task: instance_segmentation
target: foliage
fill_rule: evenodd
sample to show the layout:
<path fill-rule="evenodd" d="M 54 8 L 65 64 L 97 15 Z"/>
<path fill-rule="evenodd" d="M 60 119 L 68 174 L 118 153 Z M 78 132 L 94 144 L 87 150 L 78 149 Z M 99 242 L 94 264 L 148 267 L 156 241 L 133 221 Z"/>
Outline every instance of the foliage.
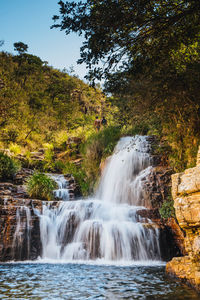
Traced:
<path fill-rule="evenodd" d="M 54 163 L 54 171 L 56 172 L 63 173 L 65 168 L 65 163 L 64 162 L 60 160 L 56 160 Z"/>
<path fill-rule="evenodd" d="M 9 147 L 17 154 L 20 146 L 26 156 L 28 165 L 39 170 L 65 171 L 73 172 L 86 194 L 94 184 L 99 175 L 99 163 L 111 154 L 118 139 L 123 135 L 148 134 L 157 135 L 163 146 L 156 150 L 163 156 L 162 163 L 171 165 L 175 171 L 181 171 L 187 167 L 194 166 L 200 139 L 200 96 L 199 92 L 200 72 L 200 29 L 199 14 L 200 2 L 196 0 L 132 1 L 123 0 L 117 1 L 98 1 L 88 0 L 79 2 L 71 1 L 59 1 L 60 9 L 60 17 L 54 15 L 55 25 L 67 33 L 74 32 L 85 35 L 86 39 L 81 50 L 81 58 L 78 62 L 86 62 L 89 69 L 88 79 L 92 80 L 105 77 L 104 91 L 110 95 L 106 98 L 100 87 L 93 88 L 82 81 L 76 76 L 70 76 L 65 70 L 61 71 L 54 69 L 38 57 L 21 51 L 15 56 L 1 51 L 0 55 L 0 143 L 5 147 Z M 96 132 L 93 125 L 96 114 L 101 118 L 104 114 L 108 122 L 108 127 Z M 44 161 L 33 161 L 30 153 L 44 147 Z M 83 162 L 78 167 L 72 162 L 78 159 Z"/>
<path fill-rule="evenodd" d="M 17 42 L 15 43 L 14 44 L 14 50 L 18 52 L 20 53 L 18 54 L 21 54 L 25 52 L 27 52 L 28 46 L 29 45 L 22 43 L 24 42 Z"/>
<path fill-rule="evenodd" d="M 14 160 L 7 155 L 2 152 L 0 152 L 0 180 L 14 179 L 13 178 L 14 176 L 19 169 L 20 167 L 19 163 Z"/>
<path fill-rule="evenodd" d="M 174 218 L 175 216 L 175 210 L 173 204 L 174 204 L 173 200 L 167 200 L 163 202 L 162 206 L 159 210 L 161 217 L 165 219 L 172 217 Z"/>
<path fill-rule="evenodd" d="M 18 144 L 14 143 L 12 143 L 9 145 L 9 149 L 13 154 L 17 155 L 21 153 L 21 148 Z"/>
<path fill-rule="evenodd" d="M 119 64 L 118 69 L 123 70 L 128 70 L 134 65 L 140 69 L 138 72 L 143 73 L 143 66 L 159 64 L 165 56 L 168 56 L 169 52 L 173 50 L 177 50 L 181 44 L 187 45 L 193 41 L 198 37 L 200 30 L 200 18 L 199 14 L 200 4 L 199 0 L 187 0 L 141 1 L 114 0 L 114 1 L 87 0 L 78 2 L 74 1 L 59 1 L 60 11 L 60 16 L 54 16 L 55 25 L 51 26 L 64 30 L 66 34 L 74 32 L 85 36 L 85 40 L 81 49 L 81 56 L 80 63 L 85 62 L 91 70 L 88 78 L 94 76 L 99 79 L 103 74 L 106 78 L 112 71 L 116 72 L 116 65 Z M 103 61 L 103 67 L 98 65 L 99 61 Z M 110 18 L 110 12 L 112 12 L 112 18 Z"/>
<path fill-rule="evenodd" d="M 54 149 L 53 151 L 54 147 L 53 144 L 48 144 L 47 142 L 44 146 L 45 151 L 44 152 L 44 170 L 48 170 L 52 168 L 53 164 L 54 156 Z"/>
<path fill-rule="evenodd" d="M 156 134 L 169 145 L 168 160 L 175 171 L 182 171 L 184 168 L 194 166 L 200 138 L 200 97 L 199 92 L 200 70 L 200 17 L 199 13 L 200 5 L 199 0 L 175 1 L 128 1 L 124 0 L 116 1 L 98 1 L 88 0 L 77 3 L 75 1 L 59 2 L 60 8 L 60 16 L 54 16 L 55 26 L 67 33 L 74 32 L 85 35 L 86 39 L 81 50 L 81 58 L 78 62 L 85 62 L 89 68 L 88 78 L 92 80 L 106 77 L 105 90 L 112 94 L 110 100 L 112 107 L 119 108 L 113 112 L 115 123 L 125 128 L 144 128 L 143 133 Z M 112 10 L 112 18 L 109 17 Z M 100 60 L 104 63 L 99 64 Z"/>
<path fill-rule="evenodd" d="M 38 57 L 30 54 L 25 53 L 14 56 L 4 52 L 0 52 L 0 75 L 1 79 L 0 86 L 0 141 L 4 142 L 4 147 L 8 147 L 11 142 L 26 148 L 25 151 L 34 151 L 42 147 L 44 143 L 54 144 L 55 147 L 59 147 L 64 150 L 66 143 L 72 132 L 78 132 L 92 124 L 96 114 L 102 114 L 107 110 L 105 97 L 100 89 L 91 87 L 75 76 L 70 76 L 64 71 L 62 72 L 49 66 Z"/>
<path fill-rule="evenodd" d="M 83 167 L 85 171 L 87 178 L 93 187 L 99 175 L 99 166 L 101 162 L 101 160 L 112 154 L 114 148 L 121 134 L 120 129 L 120 127 L 108 126 L 110 127 L 105 128 L 98 132 L 91 135 L 87 140 L 82 150 L 83 160 Z"/>
<path fill-rule="evenodd" d="M 36 172 L 33 175 L 28 178 L 27 183 L 27 191 L 30 197 L 32 197 L 43 200 L 49 200 L 49 201 L 54 199 L 53 190 L 56 189 L 57 185 L 56 182 L 45 174 Z"/>
<path fill-rule="evenodd" d="M 63 169 L 64 173 L 72 174 L 74 177 L 76 181 L 79 185 L 83 196 L 87 196 L 91 190 L 91 184 L 88 178 L 87 177 L 85 172 L 82 166 L 77 166 L 74 164 L 69 162 L 67 163 L 66 163 L 64 168 Z"/>

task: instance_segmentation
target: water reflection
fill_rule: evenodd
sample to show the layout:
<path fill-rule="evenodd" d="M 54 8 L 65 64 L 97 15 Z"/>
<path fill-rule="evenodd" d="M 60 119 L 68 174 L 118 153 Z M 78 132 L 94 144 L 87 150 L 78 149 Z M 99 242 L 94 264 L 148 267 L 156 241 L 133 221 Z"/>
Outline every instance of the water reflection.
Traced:
<path fill-rule="evenodd" d="M 147 299 L 151 300 L 170 299 L 177 300 L 182 299 L 195 300 L 200 298 L 192 289 L 166 277 L 165 273 L 164 266 L 135 266 L 127 267 L 105 266 L 70 264 L 2 264 L 0 267 L 0 299 L 73 299 L 80 300 L 87 299 L 91 300 L 96 299 L 116 300 L 121 299 Z"/>

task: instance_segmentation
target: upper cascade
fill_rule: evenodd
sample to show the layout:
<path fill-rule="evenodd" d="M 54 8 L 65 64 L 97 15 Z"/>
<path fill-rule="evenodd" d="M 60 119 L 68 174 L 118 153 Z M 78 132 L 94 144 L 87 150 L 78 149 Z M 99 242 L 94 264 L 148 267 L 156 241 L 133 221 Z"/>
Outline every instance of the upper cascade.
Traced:
<path fill-rule="evenodd" d="M 144 206 L 145 195 L 144 191 L 142 187 L 142 180 L 149 174 L 151 167 L 151 157 L 149 153 L 151 148 L 150 144 L 147 136 L 138 136 L 138 135 L 134 137 L 125 137 L 121 138 L 115 148 L 114 153 L 111 158 L 103 173 L 99 188 L 97 192 L 96 197 L 102 200 L 107 202 L 122 203 L 126 203 L 130 205 Z"/>
<path fill-rule="evenodd" d="M 69 200 L 69 191 L 68 187 L 69 185 L 68 181 L 65 179 L 64 175 L 58 174 L 47 174 L 57 183 L 58 187 L 58 188 L 54 190 L 54 194 L 55 198 L 61 200 L 65 201 Z"/>

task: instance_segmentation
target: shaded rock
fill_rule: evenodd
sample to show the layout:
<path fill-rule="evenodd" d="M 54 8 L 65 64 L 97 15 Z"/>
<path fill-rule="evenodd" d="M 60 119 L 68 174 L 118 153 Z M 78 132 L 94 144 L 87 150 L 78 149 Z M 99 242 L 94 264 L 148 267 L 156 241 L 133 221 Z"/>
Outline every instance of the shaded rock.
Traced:
<path fill-rule="evenodd" d="M 145 192 L 145 207 L 152 209 L 153 208 L 159 208 L 161 207 L 164 200 L 168 197 L 170 193 L 171 183 L 171 179 L 172 169 L 161 166 L 156 166 L 151 169 L 150 173 L 143 181 L 143 188 Z"/>
<path fill-rule="evenodd" d="M 14 181 L 15 184 L 19 185 L 23 185 L 26 181 L 28 177 L 32 175 L 34 171 L 30 169 L 26 168 L 22 168 L 15 176 Z"/>

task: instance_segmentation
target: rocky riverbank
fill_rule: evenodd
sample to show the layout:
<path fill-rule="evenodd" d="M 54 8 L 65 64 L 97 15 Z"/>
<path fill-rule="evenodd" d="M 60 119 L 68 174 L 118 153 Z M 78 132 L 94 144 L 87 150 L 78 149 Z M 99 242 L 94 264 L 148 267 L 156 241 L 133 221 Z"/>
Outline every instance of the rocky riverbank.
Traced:
<path fill-rule="evenodd" d="M 200 149 L 199 149 L 197 161 L 197 166 L 186 170 L 182 173 L 174 174 L 172 177 L 172 192 L 176 214 L 180 227 L 184 230 L 185 234 L 184 243 L 186 255 L 183 257 L 175 257 L 167 264 L 166 269 L 169 274 L 177 277 L 191 285 L 195 287 L 200 292 L 200 158 Z"/>

